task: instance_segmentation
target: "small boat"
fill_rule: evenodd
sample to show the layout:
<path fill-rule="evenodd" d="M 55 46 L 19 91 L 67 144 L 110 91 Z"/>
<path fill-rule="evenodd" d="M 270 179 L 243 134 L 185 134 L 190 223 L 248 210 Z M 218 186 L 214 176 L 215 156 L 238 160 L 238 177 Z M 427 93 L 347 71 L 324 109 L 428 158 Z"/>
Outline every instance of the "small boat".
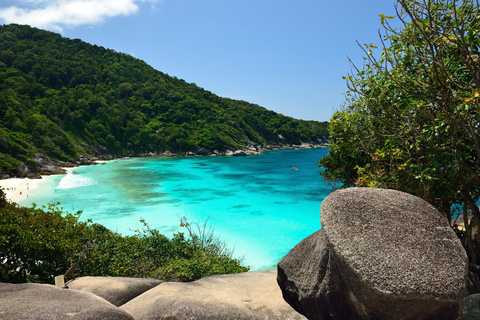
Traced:
<path fill-rule="evenodd" d="M 292 171 L 296 171 L 299 169 L 296 167 L 292 167 L 291 171 L 292 169 Z"/>

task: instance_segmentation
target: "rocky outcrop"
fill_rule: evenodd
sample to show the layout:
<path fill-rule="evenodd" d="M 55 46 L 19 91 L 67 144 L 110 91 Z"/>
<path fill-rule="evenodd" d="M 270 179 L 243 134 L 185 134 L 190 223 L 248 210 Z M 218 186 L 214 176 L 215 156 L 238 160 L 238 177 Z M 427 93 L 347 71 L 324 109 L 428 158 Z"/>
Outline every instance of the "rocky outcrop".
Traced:
<path fill-rule="evenodd" d="M 120 306 L 124 304 L 143 293 L 162 283 L 163 281 L 155 279 L 132 278 L 124 277 L 87 277 L 78 278 L 68 283 L 68 288 L 81 291 L 89 292 L 103 298 L 116 306 Z"/>
<path fill-rule="evenodd" d="M 17 177 L 35 179 L 40 179 L 41 175 L 66 174 L 65 167 L 75 167 L 81 165 L 95 165 L 102 161 L 106 161 L 116 159 L 122 159 L 130 157 L 166 157 L 189 156 L 243 156 L 258 155 L 263 152 L 286 149 L 299 149 L 328 147 L 329 141 L 319 141 L 315 142 L 302 143 L 301 145 L 248 145 L 241 149 L 233 151 L 229 150 L 222 151 L 203 148 L 196 151 L 190 151 L 182 153 L 173 153 L 169 151 L 161 152 L 153 152 L 135 153 L 132 151 L 125 155 L 118 155 L 112 154 L 104 147 L 100 146 L 96 156 L 80 155 L 77 160 L 71 159 L 67 161 L 62 161 L 50 158 L 38 152 L 33 158 L 36 162 L 35 165 L 27 165 L 23 163 L 12 172 L 0 172 L 0 179 L 5 179 Z M 93 153 L 97 152 L 90 148 L 89 150 Z"/>
<path fill-rule="evenodd" d="M 211 155 L 212 153 L 212 151 L 210 149 L 206 148 L 202 148 L 200 149 L 195 153 L 198 155 L 206 156 L 207 155 Z"/>
<path fill-rule="evenodd" d="M 29 170 L 26 164 L 22 162 L 20 166 L 16 168 L 17 173 L 16 171 L 18 177 L 26 177 L 27 173 L 28 175 Z"/>
<path fill-rule="evenodd" d="M 102 298 L 90 293 L 58 288 L 51 285 L 37 284 L 10 284 L 0 283 L 0 319 L 5 320 L 32 319 L 48 319 L 97 320 L 103 319 L 134 320 L 131 316 L 113 305 Z"/>
<path fill-rule="evenodd" d="M 247 152 L 243 150 L 236 150 L 233 154 L 233 156 L 247 156 Z"/>
<path fill-rule="evenodd" d="M 195 319 L 227 320 L 232 319 L 240 320 L 247 319 L 267 319 L 271 320 L 282 319 L 299 320 L 305 318 L 293 310 L 282 298 L 281 293 L 275 281 L 276 271 L 265 271 L 248 272 L 240 274 L 212 276 L 188 283 L 163 283 L 148 291 L 124 305 L 120 308 L 132 315 L 136 320 L 153 319 L 174 319 L 178 320 Z"/>
<path fill-rule="evenodd" d="M 354 319 L 351 315 L 355 313 L 355 308 L 350 305 L 347 293 L 348 289 L 340 274 L 336 272 L 335 267 L 331 260 L 332 253 L 325 238 L 325 234 L 323 228 L 302 241 L 290 251 L 278 265 L 278 274 L 277 281 L 283 293 L 284 298 L 295 310 L 304 315 L 309 319 Z"/>
<path fill-rule="evenodd" d="M 36 172 L 41 175 L 61 174 L 65 174 L 66 170 L 63 169 L 59 166 L 56 164 L 60 161 L 55 160 L 51 160 L 49 159 L 45 156 L 42 154 L 38 153 L 34 156 L 34 160 L 36 161 Z M 63 163 L 64 165 L 67 163 Z"/>
<path fill-rule="evenodd" d="M 10 320 L 17 319 L 120 319 L 152 320 L 157 319 L 200 319 L 223 320 L 237 319 L 266 320 L 306 320 L 284 301 L 276 281 L 276 270 L 248 272 L 239 274 L 213 276 L 189 283 L 168 282 L 152 279 L 101 277 L 81 277 L 69 282 L 64 290 L 50 285 L 28 284 L 0 284 L 0 319 Z"/>
<path fill-rule="evenodd" d="M 461 304 L 460 320 L 476 320 L 480 319 L 480 294 L 472 294 L 464 299 Z"/>
<path fill-rule="evenodd" d="M 321 204 L 321 221 L 322 229 L 304 240 L 288 253 L 278 265 L 278 282 L 285 300 L 295 309 L 310 319 L 457 319 L 459 314 L 460 304 L 466 293 L 467 257 L 459 240 L 444 217 L 434 208 L 422 199 L 399 191 L 368 188 L 353 188 L 333 192 Z"/>

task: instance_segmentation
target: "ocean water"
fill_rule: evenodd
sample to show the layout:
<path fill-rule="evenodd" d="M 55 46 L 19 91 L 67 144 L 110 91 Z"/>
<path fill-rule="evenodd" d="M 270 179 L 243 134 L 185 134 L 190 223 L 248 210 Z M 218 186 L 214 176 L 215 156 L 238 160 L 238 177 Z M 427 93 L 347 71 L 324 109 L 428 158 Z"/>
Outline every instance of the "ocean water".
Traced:
<path fill-rule="evenodd" d="M 327 147 L 322 149 L 284 150 L 263 153 L 259 156 L 237 157 L 134 158 L 108 162 L 104 165 L 86 166 L 71 169 L 68 174 L 46 177 L 40 187 L 30 191 L 28 199 L 19 204 L 26 206 L 35 203 L 41 206 L 51 202 L 60 202 L 65 211 L 72 212 L 82 210 L 81 220 L 90 219 L 124 235 L 131 234 L 142 226 L 139 219 L 144 218 L 150 226 L 168 236 L 181 231 L 179 217 L 186 217 L 190 223 L 203 223 L 208 220 L 208 226 L 214 229 L 214 234 L 226 242 L 227 246 L 234 249 L 234 256 L 243 259 L 243 264 L 251 266 L 252 270 L 274 269 L 283 256 L 300 241 L 320 228 L 320 206 L 322 201 L 332 190 L 319 175 L 318 161 L 328 153 Z M 294 172 L 291 167 L 298 167 Z"/>

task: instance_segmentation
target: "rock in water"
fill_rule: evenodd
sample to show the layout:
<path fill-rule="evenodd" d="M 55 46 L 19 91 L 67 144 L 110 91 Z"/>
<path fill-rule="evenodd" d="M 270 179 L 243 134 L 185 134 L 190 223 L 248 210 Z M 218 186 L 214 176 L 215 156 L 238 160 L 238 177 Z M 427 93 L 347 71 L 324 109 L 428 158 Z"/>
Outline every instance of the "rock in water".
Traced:
<path fill-rule="evenodd" d="M 292 307 L 310 319 L 458 319 L 460 303 L 465 296 L 468 259 L 462 245 L 444 217 L 432 205 L 417 197 L 394 190 L 367 188 L 352 188 L 333 192 L 323 202 L 321 208 L 321 219 L 322 229 L 305 239 L 289 252 L 279 264 L 277 280 L 282 290 L 284 298 Z"/>

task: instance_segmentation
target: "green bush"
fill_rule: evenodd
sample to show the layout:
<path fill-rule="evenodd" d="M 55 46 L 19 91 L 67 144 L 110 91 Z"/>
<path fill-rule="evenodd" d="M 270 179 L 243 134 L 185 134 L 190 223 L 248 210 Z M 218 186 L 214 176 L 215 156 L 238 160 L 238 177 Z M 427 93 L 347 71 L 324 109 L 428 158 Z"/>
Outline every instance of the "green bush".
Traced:
<path fill-rule="evenodd" d="M 0 262 L 0 282 L 19 283 L 24 282 L 53 283 L 55 276 L 63 274 L 75 263 L 79 263 L 79 270 L 75 272 L 75 276 L 111 276 L 156 278 L 169 281 L 192 281 L 209 275 L 244 272 L 250 268 L 241 266 L 240 260 L 232 258 L 231 253 L 219 244 L 220 242 L 209 233 L 209 238 L 193 233 L 189 225 L 183 219 L 181 224 L 187 228 L 189 236 L 179 232 L 170 239 L 151 228 L 142 220 L 144 227 L 132 236 L 123 236 L 109 230 L 102 225 L 79 221 L 81 211 L 74 214 L 64 212 L 56 204 L 41 208 L 34 207 L 28 208 L 6 201 L 3 192 L 0 188 Z"/>

